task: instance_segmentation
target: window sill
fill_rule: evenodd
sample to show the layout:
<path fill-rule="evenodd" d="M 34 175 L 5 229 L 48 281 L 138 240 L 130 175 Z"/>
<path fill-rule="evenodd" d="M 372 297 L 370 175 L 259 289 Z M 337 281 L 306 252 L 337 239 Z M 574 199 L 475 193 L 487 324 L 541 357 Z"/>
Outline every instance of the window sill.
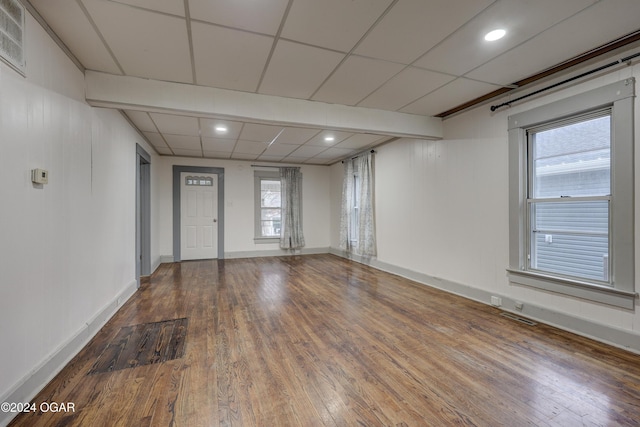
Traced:
<path fill-rule="evenodd" d="M 279 237 L 257 237 L 255 238 L 254 239 L 254 243 L 257 244 L 272 244 L 281 242 Z"/>
<path fill-rule="evenodd" d="M 534 272 L 511 269 L 507 269 L 510 283 L 532 287 L 585 299 L 630 310 L 634 309 L 637 294 L 616 289 L 611 287 L 599 285 L 550 276 Z"/>

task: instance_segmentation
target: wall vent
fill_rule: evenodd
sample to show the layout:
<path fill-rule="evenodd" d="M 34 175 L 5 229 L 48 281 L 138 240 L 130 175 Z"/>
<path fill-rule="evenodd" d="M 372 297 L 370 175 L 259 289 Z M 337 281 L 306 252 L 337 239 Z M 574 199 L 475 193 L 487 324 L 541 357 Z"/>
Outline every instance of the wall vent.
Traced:
<path fill-rule="evenodd" d="M 24 75 L 26 64 L 24 50 L 24 33 L 25 13 L 24 6 L 17 0 L 0 0 L 0 56 L 5 62 Z"/>
<path fill-rule="evenodd" d="M 507 318 L 518 321 L 518 322 L 523 323 L 530 326 L 534 326 L 538 324 L 537 323 L 525 318 L 523 318 L 514 314 L 506 312 L 504 312 L 500 314 L 500 315 Z"/>

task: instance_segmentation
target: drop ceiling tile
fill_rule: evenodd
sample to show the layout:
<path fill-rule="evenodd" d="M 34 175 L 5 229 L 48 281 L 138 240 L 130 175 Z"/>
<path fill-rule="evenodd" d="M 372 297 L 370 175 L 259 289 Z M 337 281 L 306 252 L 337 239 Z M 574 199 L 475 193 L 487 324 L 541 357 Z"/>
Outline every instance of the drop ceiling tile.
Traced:
<path fill-rule="evenodd" d="M 180 1 L 170 0 L 118 0 L 119 3 L 123 3 L 138 7 L 152 10 L 164 13 L 178 15 L 184 18 L 185 14 L 184 3 Z"/>
<path fill-rule="evenodd" d="M 83 2 L 104 38 L 127 75 L 177 82 L 192 82 L 192 75 L 190 54 L 186 23 L 184 19 L 157 13 L 150 12 L 114 2 L 95 0 L 84 0 Z"/>
<path fill-rule="evenodd" d="M 556 65 L 578 55 L 635 31 L 638 27 L 638 16 L 640 16 L 640 2 L 633 0 L 609 0 L 598 3 L 540 34 L 522 45 L 503 54 L 491 61 L 469 73 L 468 77 L 488 82 L 505 85 L 510 84 Z M 615 25 L 600 25 L 601 22 L 615 22 Z M 591 31 L 597 27 L 599 31 Z"/>
<path fill-rule="evenodd" d="M 329 147 L 323 146 L 308 145 L 304 145 L 299 147 L 291 153 L 291 157 L 301 158 L 305 158 L 312 157 L 326 150 Z"/>
<path fill-rule="evenodd" d="M 309 159 L 308 157 L 304 157 L 288 156 L 283 161 L 287 163 L 294 164 L 302 164 Z"/>
<path fill-rule="evenodd" d="M 193 22 L 192 27 L 194 58 L 197 82 L 201 85 L 230 89 L 248 91 L 255 91 L 273 43 L 273 38 L 232 29 L 197 22 Z"/>
<path fill-rule="evenodd" d="M 305 145 L 315 145 L 324 147 L 328 147 L 333 146 L 337 144 L 347 138 L 351 137 L 354 133 L 340 131 L 324 130 L 316 135 L 308 141 Z M 325 137 L 331 137 L 334 139 L 331 141 L 325 141 Z"/>
<path fill-rule="evenodd" d="M 313 159 L 335 159 L 333 160 L 341 159 L 348 156 L 356 153 L 356 150 L 332 147 L 323 152 L 316 155 Z"/>
<path fill-rule="evenodd" d="M 231 139 L 238 139 L 243 123 L 234 121 L 218 119 L 212 119 L 200 118 L 200 125 L 201 135 L 205 137 Z M 227 128 L 227 132 L 219 132 L 214 129 L 218 126 L 224 126 Z"/>
<path fill-rule="evenodd" d="M 235 139 L 212 138 L 206 137 L 202 137 L 202 143 L 204 151 L 209 151 L 224 152 L 231 153 L 233 150 L 236 143 Z"/>
<path fill-rule="evenodd" d="M 267 162 L 279 162 L 283 160 L 284 158 L 284 156 L 276 156 L 266 155 L 262 155 L 258 157 L 257 160 Z"/>
<path fill-rule="evenodd" d="M 182 135 L 199 136 L 199 132 L 198 121 L 195 117 L 191 117 L 167 114 L 159 113 L 150 113 L 151 118 L 161 133 L 165 133 L 177 135 Z"/>
<path fill-rule="evenodd" d="M 299 145 L 294 145 L 275 143 L 268 147 L 264 153 L 264 155 L 275 156 L 287 156 L 299 147 Z"/>
<path fill-rule="evenodd" d="M 359 106 L 384 109 L 389 110 L 396 110 L 414 101 L 424 95 L 453 80 L 455 77 L 422 69 L 415 67 L 408 67 L 375 92 L 362 101 Z"/>
<path fill-rule="evenodd" d="M 146 112 L 140 111 L 127 110 L 125 112 L 129 119 L 133 122 L 137 129 L 143 132 L 157 132 L 155 125 Z"/>
<path fill-rule="evenodd" d="M 318 129 L 305 128 L 287 127 L 283 131 L 278 137 L 276 141 L 278 144 L 301 145 L 303 144 L 321 131 Z"/>
<path fill-rule="evenodd" d="M 232 159 L 239 160 L 254 160 L 257 158 L 257 154 L 237 153 L 234 152 L 231 156 L 230 158 Z"/>
<path fill-rule="evenodd" d="M 175 135 L 171 134 L 163 134 L 163 136 L 169 146 L 175 151 L 178 149 L 197 150 L 201 150 L 200 138 L 196 136 Z"/>
<path fill-rule="evenodd" d="M 86 69 L 99 70 L 114 74 L 121 74 L 120 70 L 92 25 L 76 2 L 54 2 L 50 0 L 32 0 L 31 3 L 41 15 L 45 17 L 48 24 L 60 38 L 69 48 Z M 68 24 L 73 21 L 73 25 Z"/>
<path fill-rule="evenodd" d="M 233 153 L 233 158 L 237 154 L 251 154 L 258 155 L 262 153 L 267 147 L 268 143 L 264 142 L 260 142 L 243 140 L 238 140 Z"/>
<path fill-rule="evenodd" d="M 332 51 L 280 40 L 277 45 L 262 83 L 259 89 L 259 93 L 296 98 L 308 99 L 344 57 L 344 55 Z"/>
<path fill-rule="evenodd" d="M 198 150 L 179 149 L 175 149 L 173 150 L 176 156 L 195 157 L 203 157 L 202 155 L 202 151 Z"/>
<path fill-rule="evenodd" d="M 499 88 L 498 86 L 463 78 L 459 78 L 401 109 L 402 112 L 421 115 L 433 116 L 458 106 L 468 101 L 493 91 Z"/>
<path fill-rule="evenodd" d="M 172 151 L 167 147 L 158 147 L 154 146 L 154 148 L 159 154 L 164 155 L 173 155 Z"/>
<path fill-rule="evenodd" d="M 281 126 L 267 125 L 252 123 L 245 123 L 240 134 L 239 138 L 243 140 L 251 141 L 255 141 L 263 143 L 270 143 L 277 137 L 278 133 L 282 131 L 283 127 Z"/>
<path fill-rule="evenodd" d="M 348 52 L 359 40 L 392 2 L 391 0 L 325 0 L 321 1 L 315 0 L 295 0 L 290 10 L 282 32 L 282 37 L 322 47 Z"/>
<path fill-rule="evenodd" d="M 203 156 L 209 158 L 225 159 L 229 159 L 231 157 L 231 153 L 229 152 L 209 151 L 205 150 L 203 153 Z"/>
<path fill-rule="evenodd" d="M 362 149 L 372 145 L 379 141 L 389 138 L 378 135 L 370 134 L 355 134 L 350 137 L 344 140 L 338 144 L 336 144 L 336 148 L 353 149 Z"/>
<path fill-rule="evenodd" d="M 288 3 L 288 0 L 252 1 L 248 4 L 246 1 L 230 0 L 189 0 L 190 12 L 192 20 L 201 20 L 229 27 L 233 27 L 249 31 L 272 35 L 276 35 Z"/>
<path fill-rule="evenodd" d="M 345 60 L 331 77 L 329 78 L 312 98 L 314 100 L 347 105 L 355 105 L 391 78 L 405 67 L 400 64 L 357 56 L 352 55 Z"/>
<path fill-rule="evenodd" d="M 155 132 L 143 132 L 143 134 L 152 145 L 157 148 L 167 148 L 167 145 L 165 141 L 159 133 Z"/>
<path fill-rule="evenodd" d="M 506 51 L 517 46 L 557 23 L 567 18 L 593 3 L 595 0 L 568 0 L 560 2 L 556 0 L 540 0 L 536 1 L 520 0 L 513 0 L 494 3 L 466 25 L 453 34 L 414 63 L 414 65 L 433 70 L 460 76 L 487 62 Z M 484 41 L 484 35 L 491 30 L 504 27 L 508 34 L 502 39 L 491 43 Z"/>
<path fill-rule="evenodd" d="M 493 0 L 457 0 L 453 8 L 451 0 L 404 0 L 398 2 L 355 50 L 355 53 L 405 64 L 409 64 L 426 52 L 493 2 Z"/>

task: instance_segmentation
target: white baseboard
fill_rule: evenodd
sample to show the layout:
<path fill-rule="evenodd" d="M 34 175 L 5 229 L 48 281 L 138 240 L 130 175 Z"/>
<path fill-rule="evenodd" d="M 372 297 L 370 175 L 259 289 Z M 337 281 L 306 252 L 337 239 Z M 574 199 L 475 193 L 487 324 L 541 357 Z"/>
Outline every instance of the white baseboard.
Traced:
<path fill-rule="evenodd" d="M 128 284 L 124 290 L 90 319 L 71 337 L 57 348 L 44 360 L 0 398 L 0 402 L 30 402 L 42 389 L 49 382 L 64 368 L 97 333 L 104 325 L 137 290 L 137 281 L 135 280 Z M 0 427 L 4 427 L 18 414 L 0 412 Z"/>
<path fill-rule="evenodd" d="M 491 306 L 491 297 L 496 296 L 501 298 L 502 305 L 498 308 L 543 323 L 623 349 L 640 354 L 640 334 L 630 331 L 599 323 L 565 313 L 534 305 L 525 301 L 522 311 L 515 308 L 517 301 L 510 297 L 490 292 L 467 285 L 428 275 L 380 261 L 375 258 L 366 258 L 356 255 L 350 254 L 338 249 L 330 248 L 329 253 L 367 265 L 374 268 L 400 276 L 428 286 L 486 304 Z"/>

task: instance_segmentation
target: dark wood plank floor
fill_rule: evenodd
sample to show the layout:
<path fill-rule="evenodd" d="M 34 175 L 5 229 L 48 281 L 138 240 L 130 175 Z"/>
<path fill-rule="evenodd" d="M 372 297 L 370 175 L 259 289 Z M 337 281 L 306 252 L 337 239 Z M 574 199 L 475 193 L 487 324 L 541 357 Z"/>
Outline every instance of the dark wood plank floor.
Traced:
<path fill-rule="evenodd" d="M 187 262 L 163 265 L 87 346 L 33 401 L 39 406 L 42 402 L 73 402 L 76 412 L 21 414 L 12 426 L 441 426 L 449 425 L 506 426 L 638 426 L 640 422 L 640 356 L 543 325 L 529 326 L 502 317 L 497 309 L 452 295 L 330 255 Z M 112 372 L 88 374 L 104 350 L 123 327 L 182 318 L 189 319 L 182 358 Z"/>

